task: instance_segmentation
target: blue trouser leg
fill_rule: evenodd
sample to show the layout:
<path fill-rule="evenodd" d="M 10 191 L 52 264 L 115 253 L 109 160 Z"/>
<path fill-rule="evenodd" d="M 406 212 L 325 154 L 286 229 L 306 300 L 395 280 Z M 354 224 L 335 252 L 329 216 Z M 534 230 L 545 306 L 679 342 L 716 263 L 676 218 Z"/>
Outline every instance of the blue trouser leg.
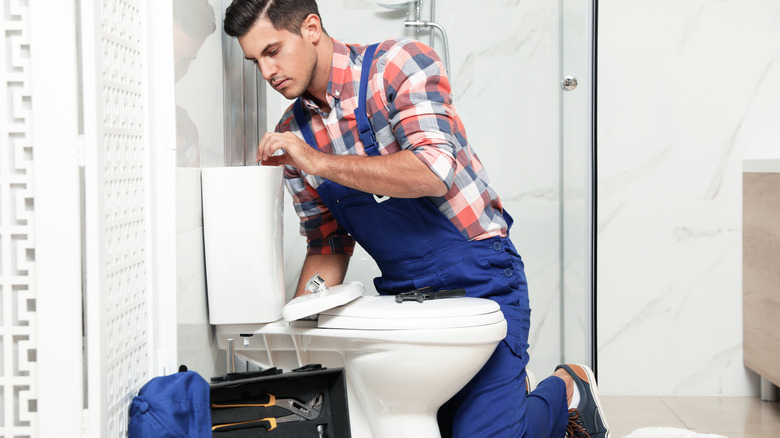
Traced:
<path fill-rule="evenodd" d="M 524 384 L 525 374 L 523 361 L 513 353 L 503 340 L 486 364 L 474 378 L 454 397 L 443 406 L 439 413 L 439 422 L 443 438 L 454 437 L 522 437 L 524 430 L 521 416 L 525 410 Z"/>
<path fill-rule="evenodd" d="M 563 381 L 557 377 L 551 377 L 543 380 L 529 396 L 525 398 L 525 362 L 509 349 L 505 342 L 501 342 L 488 362 L 470 383 L 439 410 L 439 423 L 443 438 L 519 438 L 523 437 L 536 438 L 563 438 L 568 420 L 566 390 Z"/>
<path fill-rule="evenodd" d="M 526 400 L 526 421 L 527 429 L 526 437 L 546 437 L 563 438 L 568 421 L 568 410 L 566 390 L 563 380 L 554 376 L 550 376 L 539 383 L 534 391 L 529 394 Z"/>

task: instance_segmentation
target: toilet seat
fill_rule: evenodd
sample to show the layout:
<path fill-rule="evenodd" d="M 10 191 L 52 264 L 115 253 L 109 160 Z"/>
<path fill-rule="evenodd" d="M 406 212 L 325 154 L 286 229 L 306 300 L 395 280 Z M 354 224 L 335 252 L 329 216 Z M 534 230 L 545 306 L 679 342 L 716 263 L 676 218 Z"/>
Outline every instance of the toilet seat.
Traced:
<path fill-rule="evenodd" d="M 461 328 L 488 325 L 503 322 L 504 317 L 497 303 L 488 299 L 467 297 L 449 298 L 419 302 L 414 301 L 396 302 L 393 296 L 361 296 L 348 304 L 319 312 L 318 328 L 337 329 L 381 330 L 411 330 L 453 328 Z"/>

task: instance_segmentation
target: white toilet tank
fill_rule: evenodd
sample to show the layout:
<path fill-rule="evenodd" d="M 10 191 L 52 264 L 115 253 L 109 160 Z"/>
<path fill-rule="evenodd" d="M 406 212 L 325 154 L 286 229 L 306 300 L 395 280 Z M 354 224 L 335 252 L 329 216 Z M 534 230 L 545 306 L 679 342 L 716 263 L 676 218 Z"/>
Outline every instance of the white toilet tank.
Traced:
<path fill-rule="evenodd" d="M 282 236 L 283 204 L 282 167 L 248 166 L 202 168 L 202 184 L 204 239 L 209 318 L 211 324 L 250 324 L 272 322 L 280 319 L 285 301 Z"/>

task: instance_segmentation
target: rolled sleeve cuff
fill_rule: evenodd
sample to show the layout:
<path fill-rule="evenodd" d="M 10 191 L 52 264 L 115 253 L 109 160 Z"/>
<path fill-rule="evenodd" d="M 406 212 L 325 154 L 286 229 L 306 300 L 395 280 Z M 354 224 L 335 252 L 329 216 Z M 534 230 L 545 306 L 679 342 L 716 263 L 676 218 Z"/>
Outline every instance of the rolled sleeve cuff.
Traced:
<path fill-rule="evenodd" d="M 341 235 L 331 235 L 322 239 L 308 240 L 307 251 L 306 255 L 345 255 L 349 256 L 353 255 L 355 243 L 353 238 L 347 234 Z"/>
<path fill-rule="evenodd" d="M 434 144 L 419 146 L 412 149 L 416 157 L 428 166 L 439 178 L 446 186 L 448 190 L 452 187 L 456 168 L 456 163 L 454 158 L 448 150 L 441 148 Z"/>

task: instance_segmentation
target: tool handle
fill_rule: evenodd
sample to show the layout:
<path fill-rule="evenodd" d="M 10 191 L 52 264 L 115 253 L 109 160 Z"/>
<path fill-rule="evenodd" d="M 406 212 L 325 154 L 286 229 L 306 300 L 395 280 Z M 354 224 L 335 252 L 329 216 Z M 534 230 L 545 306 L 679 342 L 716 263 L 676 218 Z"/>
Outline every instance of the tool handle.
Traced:
<path fill-rule="evenodd" d="M 268 431 L 270 431 L 276 428 L 278 424 L 275 417 L 271 417 L 261 419 L 231 423 L 221 424 L 212 426 L 212 432 L 225 432 L 237 430 L 254 428 L 262 426 Z"/>
<path fill-rule="evenodd" d="M 229 404 L 225 404 L 211 403 L 212 408 L 218 409 L 221 408 L 229 408 L 252 407 L 267 407 L 274 406 L 276 402 L 276 397 L 272 394 L 266 394 L 269 398 L 268 402 L 264 403 L 245 403 Z"/>
<path fill-rule="evenodd" d="M 466 289 L 438 290 L 433 291 L 426 288 L 396 294 L 395 298 L 396 302 L 401 303 L 404 301 L 417 301 L 421 303 L 427 300 L 430 300 L 442 298 L 459 297 L 466 296 Z"/>
<path fill-rule="evenodd" d="M 443 290 L 436 291 L 431 293 L 428 299 L 446 298 L 455 297 L 459 297 L 466 296 L 466 290 L 462 288 L 461 289 Z"/>

